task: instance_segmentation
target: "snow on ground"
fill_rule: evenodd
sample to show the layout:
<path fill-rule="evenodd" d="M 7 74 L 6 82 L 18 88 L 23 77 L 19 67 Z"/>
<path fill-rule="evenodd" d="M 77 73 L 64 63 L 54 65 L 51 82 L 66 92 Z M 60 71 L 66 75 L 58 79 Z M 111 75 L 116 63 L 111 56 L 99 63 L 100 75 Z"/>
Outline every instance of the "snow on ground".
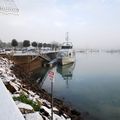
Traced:
<path fill-rule="evenodd" d="M 42 116 L 38 113 L 40 112 L 34 112 L 36 113 L 31 113 L 23 115 L 25 116 L 25 120 L 43 120 Z"/>
<path fill-rule="evenodd" d="M 25 120 L 43 120 L 44 117 L 46 119 L 44 120 L 49 120 L 51 115 L 51 108 L 50 110 L 51 104 L 46 100 L 39 97 L 42 97 L 38 95 L 34 92 L 25 88 L 23 88 L 22 84 L 21 84 L 19 79 L 15 77 L 15 76 L 10 69 L 11 66 L 13 66 L 12 62 L 8 61 L 7 59 L 3 58 L 0 57 L 0 110 L 0 119 L 3 120 L 24 120 L 24 119 L 20 111 L 18 110 L 25 109 L 30 110 L 34 113 L 28 113 L 23 116 L 25 116 Z M 42 105 L 41 108 L 45 110 L 45 112 L 49 114 L 49 117 L 45 116 L 46 115 L 42 113 L 38 111 L 39 112 L 34 112 L 33 107 L 27 104 L 20 102 L 16 101 L 16 105 L 12 98 L 13 96 L 15 97 L 19 97 L 21 93 L 21 92 L 25 94 L 29 99 L 34 101 L 36 102 L 40 102 L 42 104 L 46 103 L 49 108 L 46 108 L 48 107 Z M 4 85 L 3 82 L 5 83 L 7 82 L 12 86 L 13 86 L 16 92 L 15 93 L 10 95 L 10 94 Z M 65 117 L 57 115 L 58 114 L 53 113 L 53 116 L 54 120 L 72 120 L 70 119 L 71 118 L 67 119 Z M 58 109 L 54 107 L 53 109 L 56 111 L 60 111 Z"/>
<path fill-rule="evenodd" d="M 21 56 L 34 55 L 42 54 L 53 53 L 57 53 L 59 51 L 49 50 L 42 50 L 42 52 L 41 50 L 39 54 L 39 51 L 34 52 L 32 51 L 27 51 L 23 52 L 21 51 L 17 51 L 12 55 L 17 56 Z"/>
<path fill-rule="evenodd" d="M 8 82 L 15 79 L 15 75 L 11 73 L 11 72 L 10 68 L 12 64 L 11 63 L 11 62 L 4 58 L 0 58 L 0 77 L 3 81 L 4 82 Z"/>
<path fill-rule="evenodd" d="M 3 120 L 24 120 L 24 119 L 21 113 L 13 100 L 9 92 L 4 85 L 1 79 L 0 80 L 0 119 Z"/>
<path fill-rule="evenodd" d="M 16 91 L 20 90 L 19 89 L 19 85 L 18 85 L 11 81 L 9 81 L 10 85 L 13 86 Z"/>
<path fill-rule="evenodd" d="M 23 108 L 29 110 L 33 110 L 32 106 L 31 106 L 28 104 L 23 103 L 18 101 L 15 101 L 15 102 L 18 107 L 19 108 Z"/>
<path fill-rule="evenodd" d="M 53 120 L 72 120 L 70 118 L 66 119 L 62 116 L 56 115 L 58 114 L 53 113 Z M 50 116 L 51 114 L 51 109 L 48 108 L 44 106 L 41 106 L 41 108 L 45 110 L 45 111 L 49 113 Z"/>

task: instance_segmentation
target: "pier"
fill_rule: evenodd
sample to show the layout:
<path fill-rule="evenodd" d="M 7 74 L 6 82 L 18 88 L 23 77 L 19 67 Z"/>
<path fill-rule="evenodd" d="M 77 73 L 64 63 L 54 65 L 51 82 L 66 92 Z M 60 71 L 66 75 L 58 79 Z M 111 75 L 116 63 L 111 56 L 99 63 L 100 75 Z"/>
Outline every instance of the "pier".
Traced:
<path fill-rule="evenodd" d="M 19 51 L 14 51 L 16 52 L 11 52 L 1 53 L 0 56 L 9 58 L 9 59 L 13 61 L 15 65 L 19 65 L 19 66 L 23 67 L 24 70 L 28 72 L 31 72 L 33 70 L 38 69 L 36 68 L 47 67 L 52 67 L 56 61 L 56 53 L 57 55 L 58 51 L 46 51 L 36 52 L 38 51 L 34 52 L 30 51 L 25 52 Z"/>

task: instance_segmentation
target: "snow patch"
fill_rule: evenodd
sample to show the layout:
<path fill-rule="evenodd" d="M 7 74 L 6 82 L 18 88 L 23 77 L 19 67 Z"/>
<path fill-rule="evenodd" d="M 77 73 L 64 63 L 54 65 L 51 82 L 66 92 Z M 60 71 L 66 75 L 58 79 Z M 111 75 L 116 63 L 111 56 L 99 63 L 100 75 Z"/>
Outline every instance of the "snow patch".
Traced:
<path fill-rule="evenodd" d="M 19 109 L 20 108 L 21 108 L 29 110 L 33 110 L 32 106 L 31 106 L 28 104 L 23 103 L 18 101 L 15 101 L 15 102 Z"/>
<path fill-rule="evenodd" d="M 25 116 L 25 120 L 43 120 L 42 116 L 38 113 L 40 112 L 34 112 L 36 113 L 31 113 L 23 115 Z"/>

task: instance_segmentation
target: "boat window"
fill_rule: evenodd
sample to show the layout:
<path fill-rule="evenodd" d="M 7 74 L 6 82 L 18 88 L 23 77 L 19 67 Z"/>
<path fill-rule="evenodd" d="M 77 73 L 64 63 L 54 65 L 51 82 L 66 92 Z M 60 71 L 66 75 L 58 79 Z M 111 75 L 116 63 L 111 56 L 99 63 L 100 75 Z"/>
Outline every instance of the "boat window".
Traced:
<path fill-rule="evenodd" d="M 62 49 L 71 49 L 73 47 L 71 46 L 62 46 Z"/>

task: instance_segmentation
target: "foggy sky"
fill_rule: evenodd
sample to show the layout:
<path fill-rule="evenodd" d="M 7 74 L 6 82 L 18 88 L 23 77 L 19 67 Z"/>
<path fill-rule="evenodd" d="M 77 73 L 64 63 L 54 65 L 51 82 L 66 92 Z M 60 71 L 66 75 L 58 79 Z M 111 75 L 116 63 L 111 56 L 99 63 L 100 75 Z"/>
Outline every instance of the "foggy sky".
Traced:
<path fill-rule="evenodd" d="M 19 41 L 28 40 L 42 42 L 49 42 L 56 41 L 61 43 L 64 42 L 65 38 L 65 32 L 69 32 L 70 41 L 72 41 L 75 47 L 78 48 L 120 48 L 120 0 L 15 0 L 16 4 L 20 11 L 19 16 L 13 15 L 8 15 L 0 14 L 0 39 L 3 41 L 10 41 L 14 38 L 18 40 Z"/>

